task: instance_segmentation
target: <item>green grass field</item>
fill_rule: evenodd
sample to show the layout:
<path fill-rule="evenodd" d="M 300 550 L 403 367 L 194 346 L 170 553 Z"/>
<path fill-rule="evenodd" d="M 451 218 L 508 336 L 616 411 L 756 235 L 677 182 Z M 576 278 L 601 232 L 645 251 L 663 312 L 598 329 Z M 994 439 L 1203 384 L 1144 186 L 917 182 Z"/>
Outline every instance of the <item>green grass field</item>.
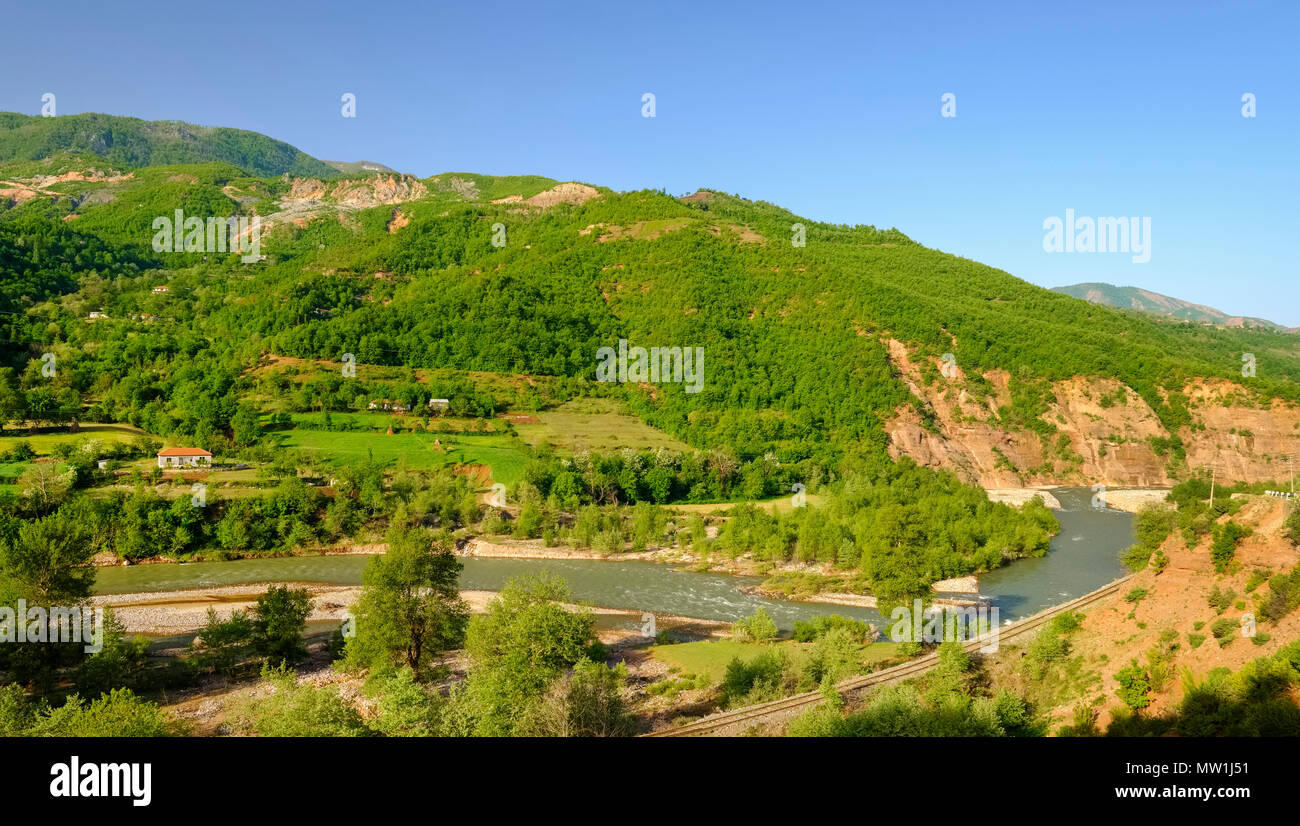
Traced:
<path fill-rule="evenodd" d="M 570 401 L 553 410 L 533 414 L 541 424 L 516 423 L 515 428 L 523 440 L 534 446 L 548 441 L 558 452 L 571 453 L 586 449 L 599 450 L 615 450 L 623 448 L 643 449 L 664 448 L 676 451 L 690 451 L 688 446 L 665 433 L 647 425 L 639 419 L 622 411 L 619 405 L 611 400 L 589 398 Z"/>
<path fill-rule="evenodd" d="M 801 668 L 807 660 L 813 644 L 787 640 L 770 643 L 742 642 L 731 640 L 713 640 L 666 645 L 655 645 L 649 649 L 652 656 L 668 665 L 678 667 L 683 674 L 705 675 L 714 683 L 720 682 L 730 661 L 738 656 L 745 663 L 765 652 L 776 648 L 786 653 L 795 668 Z M 897 656 L 897 644 L 892 642 L 879 642 L 865 645 L 863 664 L 872 664 Z"/>
<path fill-rule="evenodd" d="M 402 416 L 384 412 L 363 411 L 365 412 L 333 412 L 329 414 L 331 422 L 337 427 L 346 425 L 384 432 L 391 424 L 396 430 L 403 431 L 409 430 L 423 422 L 417 416 Z M 504 432 L 505 425 L 502 421 L 465 418 L 444 417 L 431 420 L 431 428 L 444 429 L 458 433 L 475 432 L 472 428 L 486 426 L 489 430 L 485 434 Z M 302 428 L 322 428 L 325 417 L 323 413 L 294 413 L 292 417 L 295 426 Z"/>
<path fill-rule="evenodd" d="M 794 510 L 793 494 L 763 500 L 738 500 L 730 502 L 697 504 L 691 503 L 666 505 L 672 510 L 681 513 L 724 514 L 737 504 L 746 503 L 754 505 L 769 513 L 774 507 L 778 513 L 786 513 Z M 817 494 L 806 494 L 806 505 L 811 506 L 819 506 L 824 498 Z"/>
<path fill-rule="evenodd" d="M 9 450 L 15 442 L 26 441 L 38 455 L 50 455 L 55 446 L 67 443 L 78 444 L 94 439 L 98 439 L 107 442 L 129 442 L 139 435 L 147 435 L 144 431 L 129 424 L 109 423 L 82 423 L 75 434 L 62 431 L 28 435 L 26 430 L 6 428 L 0 433 L 0 452 Z"/>
<path fill-rule="evenodd" d="M 511 444 L 510 437 L 498 434 L 440 434 L 402 432 L 389 435 L 381 431 L 327 431 L 295 429 L 274 433 L 275 437 L 285 446 L 317 454 L 329 463 L 346 464 L 373 460 L 414 469 L 437 467 L 456 464 L 486 465 L 491 468 L 493 481 L 513 485 L 522 479 L 526 456 Z M 442 442 L 442 452 L 435 449 L 435 442 Z"/>

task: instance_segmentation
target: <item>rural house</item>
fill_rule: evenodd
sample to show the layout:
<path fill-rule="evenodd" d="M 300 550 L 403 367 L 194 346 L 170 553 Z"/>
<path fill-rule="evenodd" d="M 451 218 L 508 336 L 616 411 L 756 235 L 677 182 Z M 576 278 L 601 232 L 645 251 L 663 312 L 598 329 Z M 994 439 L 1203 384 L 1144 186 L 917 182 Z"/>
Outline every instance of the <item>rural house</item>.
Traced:
<path fill-rule="evenodd" d="M 158 468 L 207 466 L 211 464 L 212 454 L 204 449 L 189 447 L 180 447 L 176 448 L 167 448 L 157 453 Z"/>

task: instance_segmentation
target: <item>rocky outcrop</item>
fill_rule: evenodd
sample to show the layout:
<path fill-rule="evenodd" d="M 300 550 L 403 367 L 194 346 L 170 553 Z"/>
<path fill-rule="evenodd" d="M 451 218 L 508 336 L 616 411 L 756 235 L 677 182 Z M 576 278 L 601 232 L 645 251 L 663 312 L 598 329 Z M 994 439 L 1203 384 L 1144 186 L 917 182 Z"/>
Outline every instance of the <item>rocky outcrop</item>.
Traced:
<path fill-rule="evenodd" d="M 900 408 L 885 426 L 893 457 L 908 456 L 923 465 L 951 470 L 965 480 L 989 488 L 1014 488 L 1032 485 L 1093 483 L 1142 487 L 1170 486 L 1192 469 L 1216 466 L 1221 478 L 1251 481 L 1282 479 L 1288 474 L 1282 454 L 1300 454 L 1300 407 L 1276 399 L 1262 406 L 1246 388 L 1225 380 L 1195 380 L 1185 388 L 1193 423 L 1177 432 L 1185 447 L 1186 466 L 1173 466 L 1162 442 L 1172 437 L 1149 404 L 1130 388 L 1111 378 L 1077 377 L 1052 383 L 1053 400 L 1042 417 L 1057 429 L 1050 440 L 1030 430 L 1006 427 L 998 415 L 999 408 L 1009 402 L 1008 375 L 1002 370 L 982 374 L 991 391 L 983 399 L 972 394 L 961 370 L 950 368 L 951 377 L 927 383 L 920 365 L 902 342 L 887 340 L 889 356 L 909 390 L 932 416 L 924 420 L 914 405 Z"/>
<path fill-rule="evenodd" d="M 424 197 L 427 193 L 427 186 L 412 176 L 391 174 L 344 180 L 331 185 L 314 178 L 291 178 L 286 175 L 284 179 L 290 186 L 289 192 L 282 200 L 282 206 L 285 210 L 328 202 L 347 208 L 360 209 L 383 205 L 393 205 Z"/>
<path fill-rule="evenodd" d="M 524 200 L 523 203 L 532 206 L 545 208 L 562 203 L 577 205 L 600 195 L 594 187 L 582 184 L 568 182 L 559 184 L 550 189 Z"/>
<path fill-rule="evenodd" d="M 334 200 L 341 205 L 359 209 L 382 205 L 397 204 L 421 198 L 427 194 L 427 186 L 416 178 L 405 175 L 376 175 L 370 178 L 343 181 L 335 186 L 331 194 Z"/>

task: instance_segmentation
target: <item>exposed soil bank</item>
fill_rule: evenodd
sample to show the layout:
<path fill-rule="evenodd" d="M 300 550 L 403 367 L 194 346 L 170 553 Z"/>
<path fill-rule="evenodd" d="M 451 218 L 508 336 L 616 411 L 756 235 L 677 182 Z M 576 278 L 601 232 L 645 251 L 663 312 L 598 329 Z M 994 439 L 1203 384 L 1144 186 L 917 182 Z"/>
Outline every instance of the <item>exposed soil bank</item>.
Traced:
<path fill-rule="evenodd" d="M 1148 504 L 1164 504 L 1169 491 L 1166 487 L 1158 489 L 1126 489 L 1106 490 L 1104 494 L 1105 503 L 1107 507 L 1132 513 L 1136 513 Z"/>
<path fill-rule="evenodd" d="M 1018 507 L 1028 503 L 1036 496 L 1041 497 L 1048 509 L 1061 510 L 1062 506 L 1058 499 L 1050 492 L 1050 488 L 985 488 L 990 501 L 999 502 Z"/>

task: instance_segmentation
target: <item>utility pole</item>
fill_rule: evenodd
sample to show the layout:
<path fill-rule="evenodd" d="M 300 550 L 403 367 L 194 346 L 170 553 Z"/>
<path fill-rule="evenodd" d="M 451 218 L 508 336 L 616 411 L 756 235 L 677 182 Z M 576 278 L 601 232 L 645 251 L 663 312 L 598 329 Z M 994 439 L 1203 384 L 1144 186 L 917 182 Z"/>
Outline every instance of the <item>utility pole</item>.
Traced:
<path fill-rule="evenodd" d="M 1211 462 L 1211 486 L 1209 502 L 1211 509 L 1213 508 L 1213 504 L 1215 485 L 1215 478 L 1217 467 L 1217 462 Z"/>

